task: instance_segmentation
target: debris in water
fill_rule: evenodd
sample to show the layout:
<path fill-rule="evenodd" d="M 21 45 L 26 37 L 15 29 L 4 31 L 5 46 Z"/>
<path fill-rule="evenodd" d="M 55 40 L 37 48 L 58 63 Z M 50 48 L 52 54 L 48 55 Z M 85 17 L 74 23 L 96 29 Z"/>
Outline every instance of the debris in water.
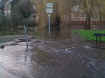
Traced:
<path fill-rule="evenodd" d="M 4 45 L 0 45 L 0 49 L 3 49 L 4 47 Z"/>
<path fill-rule="evenodd" d="M 68 50 L 70 49 L 65 49 L 65 53 L 66 52 L 70 53 L 71 51 Z"/>
<path fill-rule="evenodd" d="M 88 46 L 84 46 L 84 48 L 91 48 Z"/>

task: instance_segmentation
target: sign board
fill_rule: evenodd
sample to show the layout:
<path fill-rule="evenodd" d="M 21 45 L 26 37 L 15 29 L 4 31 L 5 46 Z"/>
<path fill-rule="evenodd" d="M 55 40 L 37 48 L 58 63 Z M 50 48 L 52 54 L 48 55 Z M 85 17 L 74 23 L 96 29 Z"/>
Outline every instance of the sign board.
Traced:
<path fill-rule="evenodd" d="M 46 7 L 51 8 L 53 7 L 53 3 L 46 3 Z"/>
<path fill-rule="evenodd" d="M 48 9 L 50 8 L 46 9 L 46 13 L 53 13 L 53 9 Z"/>

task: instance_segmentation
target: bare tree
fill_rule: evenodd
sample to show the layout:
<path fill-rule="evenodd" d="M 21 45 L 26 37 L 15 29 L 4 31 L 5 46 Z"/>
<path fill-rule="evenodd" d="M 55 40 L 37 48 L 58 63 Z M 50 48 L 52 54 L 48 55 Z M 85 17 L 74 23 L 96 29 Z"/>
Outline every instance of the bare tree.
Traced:
<path fill-rule="evenodd" d="M 80 0 L 81 4 L 80 2 L 80 8 L 83 9 L 84 12 L 86 16 L 84 28 L 86 29 L 90 29 L 90 24 L 93 12 L 97 10 L 99 8 L 97 7 L 101 7 L 99 6 L 103 4 L 102 3 L 101 0 Z M 100 12 L 99 9 L 98 12 Z"/>

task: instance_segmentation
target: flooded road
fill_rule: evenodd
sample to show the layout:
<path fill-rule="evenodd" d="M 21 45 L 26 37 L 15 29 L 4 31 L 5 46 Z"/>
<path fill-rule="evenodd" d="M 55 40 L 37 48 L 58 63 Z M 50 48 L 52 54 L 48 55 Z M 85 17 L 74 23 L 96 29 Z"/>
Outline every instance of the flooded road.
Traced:
<path fill-rule="evenodd" d="M 15 39 L 20 38 L 24 38 L 24 35 L 8 35 L 6 36 L 0 36 L 0 43 L 3 43 L 13 41 Z"/>
<path fill-rule="evenodd" d="M 9 43 L 4 49 L 0 49 L 0 78 L 105 78 L 105 49 L 100 49 L 94 48 L 95 44 L 95 42 L 86 41 L 77 35 L 71 32 L 70 31 L 78 29 L 84 29 L 81 27 L 63 27 L 59 28 L 53 28 L 51 31 L 51 36 L 49 37 L 48 38 L 46 29 L 44 29 L 38 30 L 38 32 L 47 37 L 36 37 L 30 41 L 29 42 L 29 49 L 26 53 L 26 44 L 25 42 L 11 43 L 11 44 Z"/>

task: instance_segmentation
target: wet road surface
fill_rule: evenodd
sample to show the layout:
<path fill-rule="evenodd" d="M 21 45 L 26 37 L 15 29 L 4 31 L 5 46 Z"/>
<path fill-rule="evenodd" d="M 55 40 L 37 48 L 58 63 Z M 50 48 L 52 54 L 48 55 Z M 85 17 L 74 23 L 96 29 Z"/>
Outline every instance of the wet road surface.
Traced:
<path fill-rule="evenodd" d="M 0 43 L 3 43 L 13 41 L 15 39 L 20 38 L 24 38 L 24 35 L 7 35 L 5 36 L 0 36 Z"/>
<path fill-rule="evenodd" d="M 0 49 L 0 78 L 105 78 L 105 49 L 100 49 L 94 48 L 95 44 L 95 42 L 86 41 L 81 38 L 77 35 L 71 32 L 72 33 L 65 31 L 67 30 L 62 30 L 65 32 L 70 36 L 66 37 L 68 35 L 59 34 L 59 37 L 53 35 L 53 36 L 45 38 L 46 37 L 42 37 L 40 38 L 36 37 L 30 41 L 29 42 L 29 49 L 26 53 L 26 43 L 24 42 L 13 43 L 15 42 L 8 43 L 5 43 L 5 46 L 6 45 L 4 49 Z M 55 31 L 54 33 L 51 34 L 55 34 Z M 61 32 L 60 30 L 59 32 Z"/>

